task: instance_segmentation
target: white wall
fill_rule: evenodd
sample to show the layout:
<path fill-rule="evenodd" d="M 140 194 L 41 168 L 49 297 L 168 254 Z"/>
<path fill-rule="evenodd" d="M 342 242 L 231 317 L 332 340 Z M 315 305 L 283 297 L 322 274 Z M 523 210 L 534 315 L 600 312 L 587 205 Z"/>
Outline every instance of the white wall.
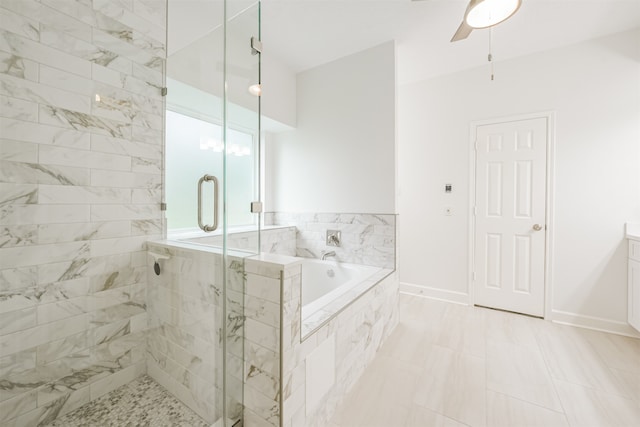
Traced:
<path fill-rule="evenodd" d="M 626 242 L 624 238 L 624 222 L 640 219 L 640 29 L 495 64 L 497 80 L 490 82 L 488 67 L 483 67 L 404 86 L 399 89 L 399 173 L 400 252 L 400 282 L 430 287 L 426 294 L 468 301 L 467 269 L 469 192 L 470 121 L 551 110 L 556 111 L 555 198 L 555 240 L 552 283 L 555 318 L 562 318 L 562 312 L 606 319 L 601 325 L 624 328 L 626 321 Z M 454 184 L 453 194 L 444 194 L 444 183 Z M 454 216 L 444 216 L 445 206 L 454 207 Z"/>
<path fill-rule="evenodd" d="M 266 142 L 267 169 L 266 180 L 266 209 L 273 211 L 357 213 L 395 213 L 395 42 L 388 42 L 381 45 L 301 73 L 297 77 L 297 129 L 268 138 Z"/>

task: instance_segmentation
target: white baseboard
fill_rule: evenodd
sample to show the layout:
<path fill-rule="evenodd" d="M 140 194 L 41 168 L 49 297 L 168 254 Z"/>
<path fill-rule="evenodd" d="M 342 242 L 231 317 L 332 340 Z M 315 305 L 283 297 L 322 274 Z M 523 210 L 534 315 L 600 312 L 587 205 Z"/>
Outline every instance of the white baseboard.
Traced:
<path fill-rule="evenodd" d="M 400 282 L 399 288 L 400 292 L 405 294 L 424 297 L 458 304 L 467 305 L 471 304 L 469 294 L 465 293 L 441 289 L 426 286 Z"/>
<path fill-rule="evenodd" d="M 640 338 L 640 333 L 633 328 L 627 323 L 601 318 L 583 315 L 556 310 L 552 310 L 551 316 L 548 320 L 558 323 L 600 331 L 637 338 Z"/>

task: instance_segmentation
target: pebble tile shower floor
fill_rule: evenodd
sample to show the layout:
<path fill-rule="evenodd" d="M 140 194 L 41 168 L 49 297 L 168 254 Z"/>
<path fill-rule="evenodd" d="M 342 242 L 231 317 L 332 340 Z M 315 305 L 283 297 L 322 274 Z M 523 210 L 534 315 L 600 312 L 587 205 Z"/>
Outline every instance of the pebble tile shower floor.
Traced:
<path fill-rule="evenodd" d="M 48 427 L 64 427 L 143 426 L 163 427 L 167 426 L 200 427 L 209 427 L 207 423 L 194 412 L 174 397 L 150 377 L 145 375 L 109 393 L 102 397 L 67 414 L 51 423 Z"/>

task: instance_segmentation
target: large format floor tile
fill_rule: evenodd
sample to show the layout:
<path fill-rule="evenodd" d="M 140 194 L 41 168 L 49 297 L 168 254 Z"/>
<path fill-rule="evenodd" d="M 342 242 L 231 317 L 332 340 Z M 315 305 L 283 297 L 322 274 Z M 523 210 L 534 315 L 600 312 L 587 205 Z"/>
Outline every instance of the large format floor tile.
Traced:
<path fill-rule="evenodd" d="M 561 325 L 521 315 L 482 308 L 461 306 L 414 296 L 400 295 L 400 324 L 384 345 L 373 362 L 336 412 L 332 427 L 413 427 L 448 426 L 531 427 L 640 426 L 640 340 Z"/>
<path fill-rule="evenodd" d="M 511 427 L 515 426 L 526 427 L 562 427 L 569 426 L 565 414 L 561 411 L 554 411 L 498 393 L 490 391 L 487 394 L 487 425 L 494 427 Z"/>

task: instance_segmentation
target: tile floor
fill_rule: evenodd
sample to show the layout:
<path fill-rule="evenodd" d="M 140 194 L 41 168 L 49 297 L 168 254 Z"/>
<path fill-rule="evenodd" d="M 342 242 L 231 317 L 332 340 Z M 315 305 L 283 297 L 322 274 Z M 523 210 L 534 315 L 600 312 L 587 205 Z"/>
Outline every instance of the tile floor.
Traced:
<path fill-rule="evenodd" d="M 337 411 L 330 427 L 366 427 L 487 426 L 496 427 L 545 426 L 594 426 L 603 427 L 640 426 L 640 340 L 562 325 L 524 316 L 481 308 L 463 306 L 401 294 L 400 303 L 401 321 L 363 376 Z"/>
<path fill-rule="evenodd" d="M 194 412 L 175 398 L 149 376 L 145 375 L 91 402 L 55 420 L 49 427 L 119 427 L 123 426 L 170 427 L 176 426 L 185 427 L 209 427 L 207 423 Z"/>

